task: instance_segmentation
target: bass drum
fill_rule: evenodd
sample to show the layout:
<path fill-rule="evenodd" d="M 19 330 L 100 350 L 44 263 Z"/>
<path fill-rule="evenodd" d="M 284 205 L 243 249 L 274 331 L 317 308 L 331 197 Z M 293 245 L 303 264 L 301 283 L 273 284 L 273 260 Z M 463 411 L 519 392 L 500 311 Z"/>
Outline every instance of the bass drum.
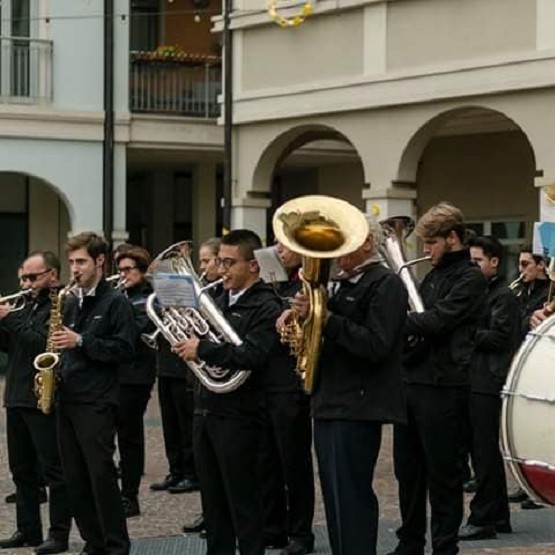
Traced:
<path fill-rule="evenodd" d="M 540 503 L 555 505 L 555 317 L 551 317 L 543 322 L 537 329 L 529 333 L 513 361 L 503 392 L 503 398 L 501 424 L 501 438 L 504 455 L 511 471 L 521 488 L 534 500 Z"/>

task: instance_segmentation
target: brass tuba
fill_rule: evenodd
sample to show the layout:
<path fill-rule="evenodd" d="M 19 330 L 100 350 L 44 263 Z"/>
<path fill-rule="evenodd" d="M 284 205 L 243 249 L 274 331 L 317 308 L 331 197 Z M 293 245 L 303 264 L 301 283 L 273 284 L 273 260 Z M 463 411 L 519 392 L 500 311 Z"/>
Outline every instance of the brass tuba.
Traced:
<path fill-rule="evenodd" d="M 277 209 L 273 218 L 273 229 L 276 239 L 286 247 L 302 256 L 302 269 L 300 276 L 303 283 L 303 290 L 310 300 L 310 312 L 308 318 L 301 323 L 294 310 L 282 333 L 282 342 L 289 344 L 293 355 L 297 358 L 296 370 L 300 374 L 305 391 L 312 393 L 318 363 L 326 311 L 327 296 L 324 288 L 329 280 L 330 260 L 354 251 L 362 245 L 368 236 L 368 224 L 365 216 L 359 209 L 345 201 L 332 197 L 317 195 L 310 195 L 290 200 Z"/>
<path fill-rule="evenodd" d="M 198 308 L 178 306 L 161 306 L 157 301 L 156 291 L 148 296 L 146 307 L 147 314 L 163 337 L 173 346 L 177 343 L 195 336 L 217 343 L 227 342 L 238 346 L 242 344 L 242 340 L 225 318 L 211 296 L 207 293 L 207 289 L 215 286 L 219 281 L 203 288 L 193 267 L 190 256 L 191 242 L 185 241 L 170 246 L 157 256 L 150 266 L 149 273 L 151 279 L 158 273 L 179 274 L 190 277 L 198 302 Z M 225 393 L 235 390 L 244 383 L 251 373 L 246 370 L 233 370 L 210 366 L 203 361 L 186 361 L 189 367 L 205 388 L 216 393 Z M 142 339 L 154 343 L 156 332 Z"/>
<path fill-rule="evenodd" d="M 63 301 L 73 288 L 73 283 L 71 283 L 59 290 L 53 288 L 50 293 L 51 305 L 49 327 L 46 348 L 46 352 L 37 355 L 34 360 L 33 365 L 37 372 L 34 378 L 34 392 L 37 398 L 37 408 L 41 410 L 44 414 L 51 414 L 54 402 L 54 396 L 59 378 L 58 371 L 60 360 L 60 353 L 52 346 L 52 337 L 55 332 L 62 329 L 62 315 Z"/>
<path fill-rule="evenodd" d="M 413 232 L 415 225 L 414 220 L 407 216 L 395 216 L 379 222 L 382 228 L 384 239 L 380 247 L 380 254 L 384 260 L 386 266 L 399 275 L 407 289 L 410 307 L 415 312 L 424 312 L 424 305 L 418 290 L 418 286 L 410 267 L 422 262 L 428 261 L 432 258 L 428 256 L 415 259 L 407 262 L 405 247 L 406 238 Z"/>

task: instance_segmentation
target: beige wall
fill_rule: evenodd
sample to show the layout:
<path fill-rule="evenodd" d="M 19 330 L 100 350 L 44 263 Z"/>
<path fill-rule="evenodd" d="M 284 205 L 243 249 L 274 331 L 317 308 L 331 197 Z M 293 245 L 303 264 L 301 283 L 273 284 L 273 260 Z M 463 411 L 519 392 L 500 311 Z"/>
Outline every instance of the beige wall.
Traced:
<path fill-rule="evenodd" d="M 538 219 L 538 193 L 534 186 L 534 175 L 535 167 L 532 153 L 524 135 L 517 132 L 435 138 L 431 141 L 422 156 L 417 181 L 419 214 L 437 202 L 447 200 L 460 207 L 468 220 L 492 220 L 496 219 L 521 220 L 528 222 L 527 228 L 531 228 L 531 223 Z"/>
<path fill-rule="evenodd" d="M 354 10 L 316 18 L 308 24 L 292 29 L 282 29 L 274 25 L 253 28 L 243 31 L 240 41 L 242 56 L 240 63 L 242 68 L 241 85 L 243 91 L 285 86 L 360 74 L 362 70 L 363 22 L 359 11 Z"/>
<path fill-rule="evenodd" d="M 403 0 L 389 3 L 387 17 L 387 66 L 389 70 L 453 61 L 487 57 L 507 53 L 534 50 L 536 42 L 536 0 Z"/>

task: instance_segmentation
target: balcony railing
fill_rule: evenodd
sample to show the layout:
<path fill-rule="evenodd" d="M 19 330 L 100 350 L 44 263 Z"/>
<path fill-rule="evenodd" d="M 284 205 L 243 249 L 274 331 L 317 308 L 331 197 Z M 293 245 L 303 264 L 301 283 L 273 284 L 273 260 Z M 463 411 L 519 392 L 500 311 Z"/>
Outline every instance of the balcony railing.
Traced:
<path fill-rule="evenodd" d="M 162 59 L 153 53 L 139 52 L 131 52 L 130 83 L 130 111 L 135 112 L 172 114 L 206 118 L 214 118 L 218 116 L 220 110 L 217 98 L 221 91 L 221 66 L 218 60 L 208 61 L 194 60 L 184 57 L 180 59 Z"/>
<path fill-rule="evenodd" d="M 0 102 L 23 103 L 38 103 L 52 101 L 52 56 L 53 46 L 52 41 L 33 39 L 22 37 L 0 37 Z"/>

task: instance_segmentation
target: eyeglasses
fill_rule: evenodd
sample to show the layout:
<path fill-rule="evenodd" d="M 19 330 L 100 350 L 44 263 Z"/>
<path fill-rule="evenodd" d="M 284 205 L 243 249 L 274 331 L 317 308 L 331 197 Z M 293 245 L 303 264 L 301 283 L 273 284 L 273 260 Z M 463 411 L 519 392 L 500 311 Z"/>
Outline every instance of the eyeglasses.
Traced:
<path fill-rule="evenodd" d="M 230 258 L 221 258 L 217 257 L 216 259 L 215 257 L 215 262 L 218 267 L 222 265 L 225 269 L 229 269 L 237 263 L 240 262 L 248 262 L 253 259 L 252 258 L 250 259 L 242 260 Z"/>
<path fill-rule="evenodd" d="M 118 268 L 118 271 L 121 273 L 126 273 L 126 274 L 135 269 L 137 269 L 137 266 L 126 266 Z"/>
<path fill-rule="evenodd" d="M 40 276 L 44 275 L 49 272 L 53 270 L 51 269 L 45 269 L 47 270 L 41 272 L 25 274 L 21 275 L 21 281 L 29 281 L 33 284 Z"/>

